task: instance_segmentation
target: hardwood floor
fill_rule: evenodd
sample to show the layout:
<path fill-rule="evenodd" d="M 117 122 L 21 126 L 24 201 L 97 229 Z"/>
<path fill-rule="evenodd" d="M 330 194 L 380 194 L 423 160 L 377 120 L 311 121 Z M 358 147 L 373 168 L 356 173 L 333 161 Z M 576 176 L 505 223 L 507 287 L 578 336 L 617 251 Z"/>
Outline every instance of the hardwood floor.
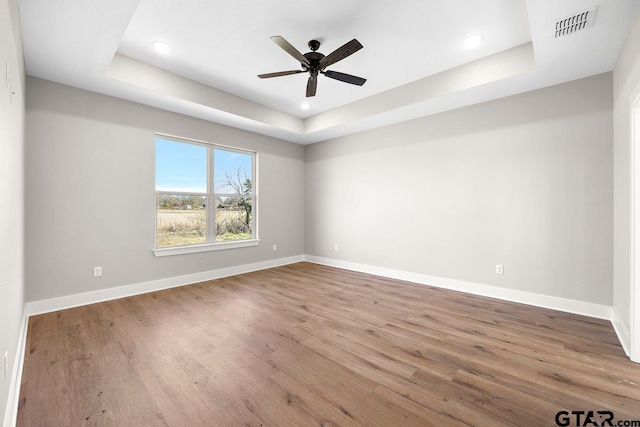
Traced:
<path fill-rule="evenodd" d="M 453 426 L 555 426 L 558 411 L 593 411 L 596 423 L 602 419 L 596 411 L 613 411 L 616 420 L 640 420 L 640 366 L 628 361 L 609 322 L 306 263 L 298 264 L 32 317 L 29 322 L 18 418 L 18 426 Z"/>

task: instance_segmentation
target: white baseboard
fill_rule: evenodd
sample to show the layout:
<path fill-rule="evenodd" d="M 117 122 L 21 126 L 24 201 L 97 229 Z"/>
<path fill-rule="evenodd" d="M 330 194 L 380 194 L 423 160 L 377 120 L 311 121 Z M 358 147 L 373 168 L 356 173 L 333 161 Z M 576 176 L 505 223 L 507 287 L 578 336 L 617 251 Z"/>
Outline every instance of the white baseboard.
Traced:
<path fill-rule="evenodd" d="M 26 317 L 36 315 L 150 292 L 266 269 L 304 261 L 401 280 L 483 296 L 515 302 L 608 320 L 612 321 L 626 352 L 629 348 L 629 332 L 610 306 L 488 285 L 409 272 L 387 268 L 309 255 L 299 255 L 289 257 L 179 276 L 66 296 L 44 300 L 28 302 L 26 306 Z"/>
<path fill-rule="evenodd" d="M 401 280 L 483 296 L 520 303 L 603 319 L 611 320 L 612 308 L 609 306 L 563 298 L 516 290 L 470 282 L 427 275 L 380 267 L 308 255 L 304 255 L 304 259 L 309 262 L 371 274 Z"/>
<path fill-rule="evenodd" d="M 621 344 L 626 354 L 626 355 L 630 357 L 631 342 L 631 338 L 630 333 L 626 326 L 619 316 L 615 308 L 611 308 L 611 322 Z"/>
<path fill-rule="evenodd" d="M 219 269 L 151 281 L 118 287 L 65 296 L 61 297 L 30 302 L 27 303 L 27 316 L 31 316 L 110 300 L 172 288 L 205 281 L 281 266 L 303 261 L 303 255 L 289 257 Z"/>
<path fill-rule="evenodd" d="M 20 387 L 24 363 L 24 359 L 26 344 L 28 321 L 28 317 L 26 313 L 26 304 L 25 306 L 21 326 L 18 338 L 18 344 L 14 360 L 13 368 L 11 374 L 7 405 L 5 409 L 5 415 L 3 423 L 3 427 L 15 427 L 17 420 L 17 416 L 19 401 Z"/>

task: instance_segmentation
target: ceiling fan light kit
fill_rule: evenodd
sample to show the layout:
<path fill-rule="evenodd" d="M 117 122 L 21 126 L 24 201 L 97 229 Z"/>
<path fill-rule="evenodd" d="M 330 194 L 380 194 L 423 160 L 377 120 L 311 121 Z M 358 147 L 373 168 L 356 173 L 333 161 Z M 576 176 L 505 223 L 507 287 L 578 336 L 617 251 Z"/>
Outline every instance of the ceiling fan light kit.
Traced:
<path fill-rule="evenodd" d="M 271 40 L 299 62 L 300 62 L 302 69 L 277 72 L 257 75 L 260 79 L 277 77 L 308 72 L 309 76 L 307 84 L 306 97 L 312 97 L 316 95 L 318 74 L 322 74 L 330 78 L 350 84 L 361 86 L 367 81 L 364 78 L 325 69 L 330 66 L 358 51 L 363 47 L 355 38 L 326 56 L 317 51 L 320 46 L 320 42 L 316 40 L 309 41 L 308 45 L 311 51 L 304 54 L 301 53 L 286 40 L 280 36 L 272 36 Z"/>

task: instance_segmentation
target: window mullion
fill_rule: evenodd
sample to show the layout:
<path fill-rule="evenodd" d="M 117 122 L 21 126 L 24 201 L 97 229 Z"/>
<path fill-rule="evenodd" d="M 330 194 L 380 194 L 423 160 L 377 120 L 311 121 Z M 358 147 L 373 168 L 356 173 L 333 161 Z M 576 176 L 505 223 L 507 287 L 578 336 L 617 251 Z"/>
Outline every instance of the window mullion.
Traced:
<path fill-rule="evenodd" d="M 251 193 L 252 199 L 252 238 L 256 238 L 258 235 L 257 212 L 258 210 L 258 184 L 257 180 L 258 166 L 258 162 L 257 155 L 254 153 L 252 156 L 252 189 Z"/>
<path fill-rule="evenodd" d="M 209 195 L 207 193 L 195 192 L 191 192 L 171 191 L 156 191 L 157 196 L 161 195 L 176 196 L 205 196 Z"/>
<path fill-rule="evenodd" d="M 208 199 L 207 208 L 207 242 L 214 243 L 216 235 L 216 204 L 214 192 L 215 192 L 213 179 L 214 169 L 213 171 L 214 159 L 214 154 L 215 150 L 211 147 L 208 147 L 208 153 L 207 160 L 208 158 L 207 171 L 207 201 Z"/>

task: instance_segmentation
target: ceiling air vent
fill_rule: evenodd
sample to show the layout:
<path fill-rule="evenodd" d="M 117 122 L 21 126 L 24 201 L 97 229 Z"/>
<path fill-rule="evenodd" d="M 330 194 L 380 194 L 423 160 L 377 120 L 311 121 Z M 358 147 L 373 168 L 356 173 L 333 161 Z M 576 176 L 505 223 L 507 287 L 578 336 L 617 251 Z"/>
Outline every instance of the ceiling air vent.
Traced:
<path fill-rule="evenodd" d="M 596 7 L 583 11 L 568 17 L 563 18 L 557 21 L 555 25 L 555 38 L 566 36 L 583 29 L 592 26 L 596 11 Z"/>

